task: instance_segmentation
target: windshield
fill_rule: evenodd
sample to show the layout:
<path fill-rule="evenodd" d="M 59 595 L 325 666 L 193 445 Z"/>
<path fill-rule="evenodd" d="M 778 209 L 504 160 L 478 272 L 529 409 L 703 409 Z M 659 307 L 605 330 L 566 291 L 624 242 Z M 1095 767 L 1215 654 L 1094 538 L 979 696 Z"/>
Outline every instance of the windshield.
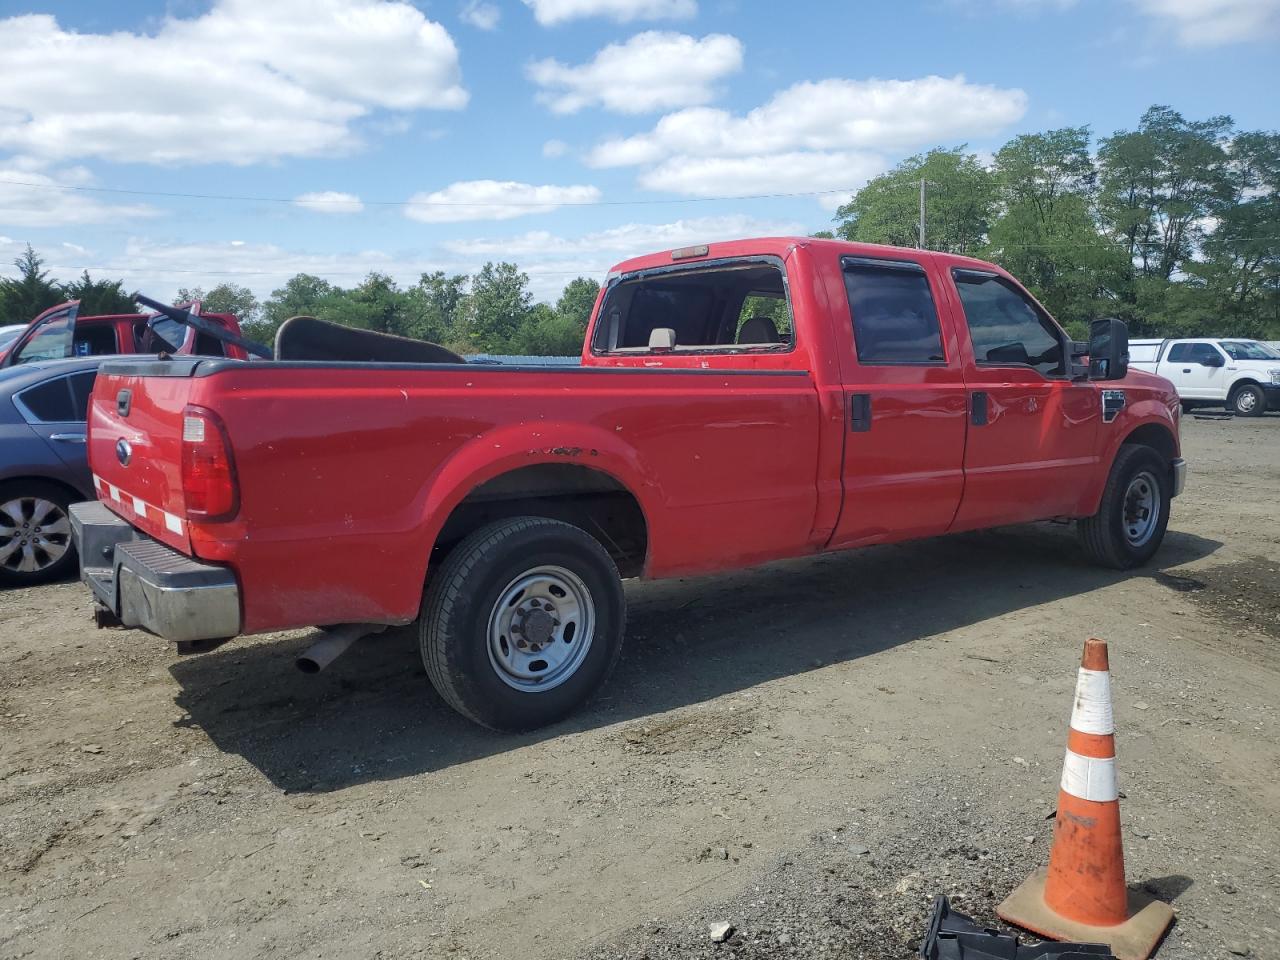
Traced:
<path fill-rule="evenodd" d="M 1275 360 L 1280 359 L 1280 352 L 1262 343 L 1255 341 L 1221 341 L 1220 345 L 1232 360 Z"/>

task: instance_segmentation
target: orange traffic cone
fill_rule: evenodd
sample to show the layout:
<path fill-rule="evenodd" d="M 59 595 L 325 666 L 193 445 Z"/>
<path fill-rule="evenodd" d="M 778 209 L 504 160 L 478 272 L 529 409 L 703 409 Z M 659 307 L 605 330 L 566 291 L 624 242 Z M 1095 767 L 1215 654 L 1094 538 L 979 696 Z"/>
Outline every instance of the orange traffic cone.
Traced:
<path fill-rule="evenodd" d="M 1174 918 L 1170 905 L 1126 889 L 1115 763 L 1114 729 L 1106 642 L 1090 638 L 1086 643 L 1078 678 L 1059 796 L 1053 843 L 1048 870 L 1038 870 L 1001 903 L 996 911 L 1002 919 L 1049 939 L 1108 944 L 1118 960 L 1147 960 Z"/>

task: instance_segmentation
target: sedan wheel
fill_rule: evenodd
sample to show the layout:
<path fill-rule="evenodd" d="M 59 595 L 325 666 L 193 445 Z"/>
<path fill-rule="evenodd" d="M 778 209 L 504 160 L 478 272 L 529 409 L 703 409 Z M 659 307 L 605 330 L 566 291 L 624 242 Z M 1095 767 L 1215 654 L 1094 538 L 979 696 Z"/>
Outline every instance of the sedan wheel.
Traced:
<path fill-rule="evenodd" d="M 0 496 L 0 578 L 15 584 L 36 583 L 62 575 L 74 558 L 70 523 L 65 504 L 42 494 L 23 496 L 6 492 Z"/>

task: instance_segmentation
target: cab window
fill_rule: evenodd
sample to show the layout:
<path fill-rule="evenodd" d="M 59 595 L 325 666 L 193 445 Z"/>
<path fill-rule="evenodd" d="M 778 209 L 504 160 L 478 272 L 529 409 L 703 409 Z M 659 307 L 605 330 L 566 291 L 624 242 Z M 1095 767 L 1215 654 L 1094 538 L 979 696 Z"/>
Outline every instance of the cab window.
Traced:
<path fill-rule="evenodd" d="M 1204 343 L 1183 343 L 1175 344 L 1171 347 L 1167 358 L 1168 362 L 1181 362 L 1194 364 L 1206 361 L 1213 363 L 1221 356 L 1212 344 Z"/>
<path fill-rule="evenodd" d="M 1058 327 L 1027 297 L 998 275 L 979 271 L 955 270 L 954 276 L 974 350 L 975 360 L 980 365 L 1033 367 L 1046 376 L 1063 375 L 1063 335 Z"/>
<path fill-rule="evenodd" d="M 762 259 L 644 272 L 632 279 L 624 279 L 611 286 L 602 305 L 591 347 L 597 353 L 773 352 L 790 350 L 794 344 L 794 326 L 782 264 Z"/>
<path fill-rule="evenodd" d="M 854 331 L 858 359 L 861 364 L 939 364 L 945 362 L 938 319 L 927 277 L 922 266 L 914 262 L 848 257 L 841 261 Z"/>

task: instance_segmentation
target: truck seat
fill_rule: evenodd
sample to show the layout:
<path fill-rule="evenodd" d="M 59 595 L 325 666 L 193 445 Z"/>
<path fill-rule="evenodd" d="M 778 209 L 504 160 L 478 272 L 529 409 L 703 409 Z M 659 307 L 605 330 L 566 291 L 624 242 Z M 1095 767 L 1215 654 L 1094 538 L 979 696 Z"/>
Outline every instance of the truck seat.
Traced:
<path fill-rule="evenodd" d="M 746 344 L 780 343 L 781 339 L 775 323 L 771 318 L 763 316 L 756 316 L 750 318 L 743 323 L 738 334 L 738 344 Z"/>
<path fill-rule="evenodd" d="M 285 321 L 277 332 L 274 344 L 274 359 L 279 360 L 345 362 L 438 364 L 465 363 L 464 358 L 437 344 L 370 330 L 349 327 L 307 316 L 295 316 Z"/>

